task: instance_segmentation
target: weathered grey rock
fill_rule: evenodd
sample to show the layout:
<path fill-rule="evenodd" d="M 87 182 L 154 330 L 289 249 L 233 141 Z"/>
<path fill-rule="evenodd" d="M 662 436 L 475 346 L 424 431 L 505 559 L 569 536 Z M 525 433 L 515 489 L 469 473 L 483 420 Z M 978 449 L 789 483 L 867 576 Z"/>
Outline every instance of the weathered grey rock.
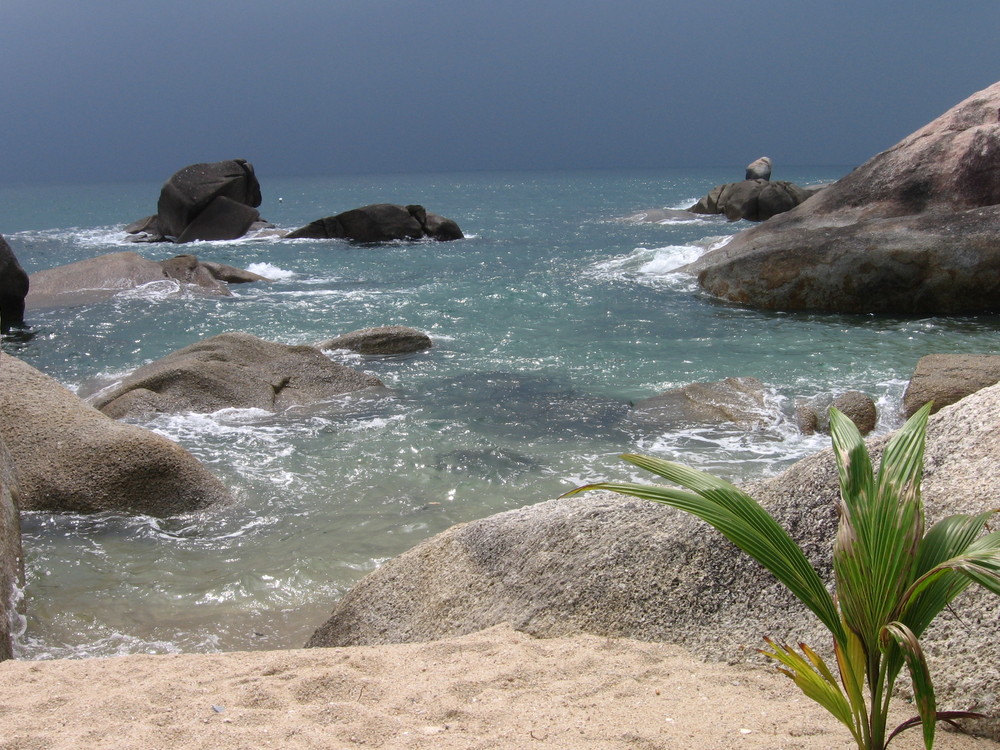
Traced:
<path fill-rule="evenodd" d="M 34 273 L 30 276 L 31 287 L 25 301 L 28 308 L 60 307 L 94 303 L 109 299 L 115 295 L 151 282 L 173 279 L 192 285 L 207 294 L 226 296 L 230 294 L 228 287 L 200 265 L 195 256 L 181 256 L 161 262 L 148 260 L 133 251 L 108 254 Z"/>
<path fill-rule="evenodd" d="M 25 299 L 29 290 L 29 277 L 20 265 L 12 249 L 4 237 L 0 234 L 0 333 L 9 332 L 13 326 L 20 326 L 24 324 Z"/>
<path fill-rule="evenodd" d="M 903 398 L 904 415 L 908 417 L 929 401 L 934 401 L 933 411 L 937 411 L 981 389 L 1000 382 L 1000 355 L 952 354 L 932 354 L 919 359 Z"/>
<path fill-rule="evenodd" d="M 724 423 L 733 423 L 750 429 L 768 421 L 765 385 L 753 377 L 729 377 L 722 381 L 692 384 L 635 402 L 629 419 L 646 423 L 654 423 L 661 426 Z"/>
<path fill-rule="evenodd" d="M 830 643 L 820 624 L 758 565 L 706 525 L 685 514 L 644 501 L 602 492 L 545 502 L 454 527 L 418 545 L 365 577 L 339 601 L 330 619 L 315 632 L 307 646 L 329 646 L 416 642 L 463 634 L 505 622 L 536 636 L 551 637 L 581 632 L 678 643 L 707 658 L 734 661 L 750 659 L 766 634 L 790 642 L 804 641 L 825 651 Z M 996 487 L 1000 481 L 1000 423 L 992 417 L 1000 408 L 1000 385 L 972 395 L 931 417 L 925 466 L 924 495 L 929 523 L 955 512 L 975 513 L 996 507 Z M 945 612 L 923 637 L 934 677 L 940 709 L 978 709 L 991 717 L 977 729 L 999 739 L 1000 639 L 996 638 L 1000 605 L 999 598 L 969 591 L 956 604 L 957 616 Z M 826 450 L 798 463 L 777 478 L 747 488 L 787 528 L 825 578 L 831 577 L 831 549 L 837 522 L 835 504 L 839 489 L 832 451 Z M 876 460 L 888 438 L 883 436 L 868 440 Z"/>
<path fill-rule="evenodd" d="M 425 333 L 413 328 L 402 326 L 384 326 L 357 330 L 322 342 L 316 345 L 321 350 L 345 349 L 367 355 L 398 355 L 418 352 L 432 347 L 432 341 Z"/>
<path fill-rule="evenodd" d="M 765 221 L 778 214 L 788 211 L 812 196 L 813 191 L 785 181 L 770 181 L 766 179 L 748 179 L 743 181 L 716 186 L 688 210 L 694 213 L 701 214 L 724 214 L 730 222 L 742 219 L 758 222 Z"/>
<path fill-rule="evenodd" d="M 331 361 L 316 348 L 308 346 L 291 346 L 263 340 L 246 333 L 231 332 L 218 335 L 181 349 L 135 371 L 122 380 L 89 397 L 88 402 L 112 418 L 145 418 L 156 412 L 212 412 L 225 408 L 255 408 L 277 412 L 292 406 L 314 403 L 348 392 L 383 385 L 378 379 Z"/>
<path fill-rule="evenodd" d="M 1000 83 L 970 97 L 884 153 L 879 154 L 808 201 L 734 237 L 726 246 L 708 253 L 682 270 L 695 274 L 702 288 L 715 296 L 751 307 L 780 310 L 812 310 L 857 313 L 959 314 L 1000 310 L 1000 246 L 995 240 L 1000 228 Z"/>
<path fill-rule="evenodd" d="M 209 261 L 199 261 L 200 265 L 209 271 L 210 274 L 216 279 L 230 284 L 237 283 L 246 283 L 260 281 L 271 281 L 271 279 L 244 269 Z"/>
<path fill-rule="evenodd" d="M 0 661 L 11 658 L 13 654 L 12 638 L 19 630 L 16 624 L 21 608 L 20 590 L 24 584 L 24 568 L 19 517 L 18 488 L 12 459 L 2 439 L 0 439 Z"/>
<path fill-rule="evenodd" d="M 345 239 L 361 243 L 378 243 L 403 240 L 417 240 L 425 237 L 445 241 L 463 238 L 463 234 L 454 221 L 429 213 L 420 205 L 373 204 L 328 217 L 319 219 L 286 235 L 287 239 Z"/>
<path fill-rule="evenodd" d="M 165 438 L 142 428 L 114 421 L 81 401 L 78 397 L 48 377 L 14 357 L 0 353 L 0 431 L 16 466 L 21 510 L 88 513 L 110 511 L 166 516 L 194 511 L 232 500 L 228 490 L 185 449 Z"/>
<path fill-rule="evenodd" d="M 689 210 L 661 208 L 654 208 L 637 212 L 621 218 L 620 221 L 638 224 L 643 223 L 647 223 L 668 224 L 680 222 L 691 222 L 698 221 L 700 217 L 693 215 Z"/>
<path fill-rule="evenodd" d="M 810 434 L 817 432 L 829 433 L 829 407 L 834 407 L 843 413 L 854 423 L 862 435 L 866 435 L 873 431 L 877 424 L 877 409 L 874 400 L 866 394 L 856 391 L 849 391 L 834 397 L 821 397 L 802 401 L 796 405 L 796 419 L 798 427 L 803 433 Z"/>
<path fill-rule="evenodd" d="M 758 179 L 769 180 L 772 172 L 772 161 L 769 157 L 763 156 L 747 165 L 745 176 L 745 180 L 753 180 Z"/>
<path fill-rule="evenodd" d="M 157 206 L 157 227 L 163 234 L 174 238 L 178 241 L 235 239 L 243 235 L 260 214 L 256 210 L 262 200 L 260 187 L 252 165 L 243 158 L 210 163 L 201 163 L 188 166 L 173 174 L 162 187 Z"/>

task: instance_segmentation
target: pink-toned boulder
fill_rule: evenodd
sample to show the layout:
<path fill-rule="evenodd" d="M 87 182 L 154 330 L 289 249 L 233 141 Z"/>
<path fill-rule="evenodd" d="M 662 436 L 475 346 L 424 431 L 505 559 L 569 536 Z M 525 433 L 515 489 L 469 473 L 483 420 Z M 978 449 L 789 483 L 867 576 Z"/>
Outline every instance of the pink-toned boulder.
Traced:
<path fill-rule="evenodd" d="M 0 434 L 10 453 L 17 479 L 21 510 L 86 513 L 109 511 L 167 516 L 200 510 L 218 503 L 232 501 L 229 491 L 190 452 L 164 437 L 134 425 L 120 423 L 84 403 L 78 397 L 51 378 L 13 356 L 0 353 Z"/>
<path fill-rule="evenodd" d="M 957 314 L 1000 310 L 1000 176 L 1000 86 L 999 82 L 969 98 L 799 206 L 737 235 L 731 242 L 685 267 L 710 294 L 750 307 L 780 310 L 813 310 L 854 313 Z"/>

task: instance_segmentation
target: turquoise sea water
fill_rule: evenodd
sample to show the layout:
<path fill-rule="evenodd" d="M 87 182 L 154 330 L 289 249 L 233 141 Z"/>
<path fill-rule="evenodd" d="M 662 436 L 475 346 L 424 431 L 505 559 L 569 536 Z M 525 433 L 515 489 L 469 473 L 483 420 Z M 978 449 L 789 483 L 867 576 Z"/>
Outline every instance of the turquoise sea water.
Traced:
<path fill-rule="evenodd" d="M 687 207 L 714 185 L 742 177 L 724 169 L 649 172 L 484 173 L 262 180 L 264 216 L 284 229 L 370 202 L 419 203 L 458 222 L 469 237 L 457 242 L 358 247 L 335 241 L 254 239 L 175 246 L 129 244 L 121 227 L 154 210 L 160 184 L 0 187 L 0 228 L 28 272 L 128 248 L 159 260 L 182 251 L 264 273 L 274 282 L 235 286 L 233 298 L 205 298 L 165 281 L 96 305 L 31 312 L 34 339 L 5 340 L 2 347 L 73 389 L 85 388 L 206 337 L 234 329 L 285 343 L 311 343 L 358 328 L 392 324 L 410 325 L 431 334 L 435 347 L 414 357 L 379 359 L 332 351 L 330 357 L 379 376 L 390 388 L 280 415 L 241 410 L 160 417 L 144 425 L 184 444 L 231 487 L 239 502 L 204 515 L 163 520 L 144 517 L 23 514 L 28 618 L 18 646 L 22 658 L 299 647 L 349 586 L 381 562 L 455 523 L 549 499 L 587 480 L 636 476 L 615 458 L 622 450 L 648 452 L 707 468 L 737 482 L 777 473 L 789 463 L 827 445 L 826 438 L 797 435 L 789 417 L 795 398 L 859 389 L 877 398 L 883 431 L 895 427 L 901 394 L 918 358 L 933 352 L 992 352 L 999 320 L 995 316 L 945 319 L 760 313 L 704 298 L 690 278 L 671 272 L 744 226 L 713 217 L 669 225 L 625 223 L 616 219 L 652 207 Z M 755 376 L 769 385 L 772 406 L 761 429 L 683 427 L 659 434 L 622 421 L 630 402 L 688 383 L 733 375 Z M 803 184 L 836 179 L 849 168 L 786 168 L 774 176 Z"/>

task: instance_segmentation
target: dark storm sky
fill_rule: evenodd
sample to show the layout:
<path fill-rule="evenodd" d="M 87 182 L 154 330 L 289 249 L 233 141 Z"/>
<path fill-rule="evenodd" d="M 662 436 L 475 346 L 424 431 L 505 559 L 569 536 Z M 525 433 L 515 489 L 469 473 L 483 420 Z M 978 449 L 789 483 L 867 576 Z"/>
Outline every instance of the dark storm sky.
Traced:
<path fill-rule="evenodd" d="M 716 2 L 556 0 L 347 0 L 311 1 L 126 0 L 3 0 L 0 16 L 0 182 L 156 180 L 192 162 L 247 157 L 263 176 L 422 171 L 700 166 L 742 166 L 762 154 L 774 158 L 776 179 L 782 164 L 856 164 L 881 151 L 967 96 L 1000 79 L 1000 4 L 995 0 L 946 3 L 764 0 Z"/>

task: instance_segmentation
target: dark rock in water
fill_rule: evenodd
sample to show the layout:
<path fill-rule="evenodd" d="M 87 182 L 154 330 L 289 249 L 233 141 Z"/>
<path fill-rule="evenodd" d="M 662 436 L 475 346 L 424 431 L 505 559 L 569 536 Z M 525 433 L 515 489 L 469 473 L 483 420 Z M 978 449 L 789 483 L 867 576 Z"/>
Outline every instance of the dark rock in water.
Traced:
<path fill-rule="evenodd" d="M 810 310 L 851 313 L 962 314 L 1000 310 L 1000 178 L 1000 86 L 999 82 L 969 98 L 799 206 L 735 236 L 726 246 L 707 253 L 683 270 L 696 274 L 701 287 L 715 296 L 747 306 L 775 310 Z"/>
<path fill-rule="evenodd" d="M 157 206 L 157 214 L 134 222 L 126 227 L 126 232 L 142 236 L 142 241 L 160 241 L 172 237 L 177 243 L 198 240 L 226 240 L 241 237 L 260 217 L 256 209 L 262 202 L 260 187 L 252 165 L 243 158 L 218 162 L 193 164 L 173 174 L 162 187 Z"/>
<path fill-rule="evenodd" d="M 806 434 L 812 434 L 818 432 L 829 433 L 829 407 L 835 407 L 851 420 L 862 435 L 866 435 L 875 429 L 877 422 L 877 407 L 869 395 L 856 391 L 848 391 L 834 398 L 828 396 L 801 401 L 796 407 L 796 419 L 799 430 Z"/>
<path fill-rule="evenodd" d="M 0 437 L 0 661 L 13 657 L 13 636 L 17 630 L 14 626 L 22 603 L 16 595 L 17 590 L 24 587 L 24 562 L 21 539 L 17 485 L 13 460 Z"/>
<path fill-rule="evenodd" d="M 488 481 L 508 481 L 538 468 L 538 464 L 528 456 L 496 446 L 490 448 L 476 449 L 459 449 L 440 455 L 435 465 L 437 469 Z"/>
<path fill-rule="evenodd" d="M 724 214 L 730 222 L 742 219 L 758 222 L 765 221 L 776 215 L 790 210 L 814 194 L 814 190 L 803 188 L 790 182 L 761 179 L 750 179 L 717 186 L 688 210 L 694 213 L 703 214 Z"/>
<path fill-rule="evenodd" d="M 243 281 L 265 280 L 261 276 L 227 266 L 201 262 L 195 255 L 180 255 L 164 261 L 153 261 L 130 251 L 101 255 L 101 256 L 37 272 L 30 277 L 31 287 L 25 301 L 29 308 L 58 307 L 93 303 L 109 299 L 119 293 L 152 282 L 173 279 L 209 294 L 228 296 L 230 292 L 225 282 L 239 277 Z"/>
<path fill-rule="evenodd" d="M 59 384 L 13 356 L 2 355 L 0 361 L 0 432 L 14 462 L 21 509 L 54 512 L 94 513 L 107 511 L 167 516 L 195 511 L 232 499 L 227 489 L 186 450 L 156 433 L 108 418 Z"/>
<path fill-rule="evenodd" d="M 225 196 L 217 196 L 188 224 L 176 239 L 177 243 L 185 243 L 197 240 L 205 241 L 234 239 L 243 236 L 261 217 L 256 208 L 235 201 Z"/>
<path fill-rule="evenodd" d="M 772 160 L 768 157 L 764 156 L 759 158 L 746 166 L 745 180 L 754 180 L 758 179 L 769 180 L 772 172 Z"/>
<path fill-rule="evenodd" d="M 114 418 L 145 418 L 154 413 L 198 412 L 205 413 L 227 408 L 255 408 L 275 412 L 328 399 L 341 394 L 383 385 L 380 380 L 331 361 L 316 348 L 307 346 L 291 346 L 263 340 L 249 334 L 236 332 L 221 334 L 181 349 L 135 371 L 118 383 L 87 398 L 94 407 Z"/>
<path fill-rule="evenodd" d="M 20 265 L 12 249 L 4 237 L 0 234 L 0 333 L 8 333 L 12 327 L 24 325 L 25 299 L 29 291 L 29 277 Z"/>
<path fill-rule="evenodd" d="M 636 402 L 630 415 L 631 420 L 663 429 L 699 424 L 732 423 L 748 428 L 756 427 L 768 421 L 765 386 L 758 379 L 750 377 L 731 377 L 717 382 L 692 384 Z"/>
<path fill-rule="evenodd" d="M 920 358 L 905 392 L 903 400 L 904 416 L 909 417 L 930 400 L 934 402 L 933 411 L 937 411 L 977 391 L 1000 382 L 1000 355 L 950 354 L 933 354 Z"/>
<path fill-rule="evenodd" d="M 429 213 L 420 205 L 403 206 L 392 204 L 373 204 L 328 217 L 319 219 L 286 235 L 287 239 L 345 239 L 361 243 L 378 243 L 402 240 L 416 240 L 426 238 L 441 240 L 461 239 L 463 235 L 457 224 L 451 220 Z"/>
<path fill-rule="evenodd" d="M 432 342 L 429 336 L 416 329 L 403 326 L 384 326 L 357 330 L 322 342 L 316 345 L 321 350 L 345 349 L 367 355 L 398 355 L 418 352 L 432 347 Z"/>

